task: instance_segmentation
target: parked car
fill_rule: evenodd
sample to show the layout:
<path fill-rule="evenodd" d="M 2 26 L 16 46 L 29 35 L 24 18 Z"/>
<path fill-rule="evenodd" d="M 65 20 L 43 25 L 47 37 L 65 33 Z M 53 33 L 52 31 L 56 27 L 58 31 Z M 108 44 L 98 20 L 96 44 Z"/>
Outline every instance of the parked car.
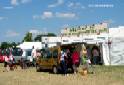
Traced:
<path fill-rule="evenodd" d="M 12 50 L 12 54 L 14 58 L 15 63 L 19 64 L 20 61 L 22 57 L 22 53 L 23 53 L 22 49 L 18 48 Z"/>
<path fill-rule="evenodd" d="M 14 58 L 16 63 L 19 63 L 20 59 L 21 61 L 22 55 L 25 61 L 30 61 L 32 59 L 31 54 L 31 49 L 23 49 L 23 50 L 18 48 L 16 50 L 15 48 L 12 52 Z"/>
<path fill-rule="evenodd" d="M 3 63 L 4 62 L 4 58 L 5 54 L 4 50 L 1 50 L 0 48 L 0 63 Z"/>
<path fill-rule="evenodd" d="M 3 56 L 0 52 L 0 63 L 3 63 L 4 61 L 4 54 Z"/>

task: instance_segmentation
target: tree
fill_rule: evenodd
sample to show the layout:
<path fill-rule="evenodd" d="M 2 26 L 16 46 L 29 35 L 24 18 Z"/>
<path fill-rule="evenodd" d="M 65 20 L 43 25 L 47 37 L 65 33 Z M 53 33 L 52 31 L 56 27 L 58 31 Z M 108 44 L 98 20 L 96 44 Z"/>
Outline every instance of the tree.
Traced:
<path fill-rule="evenodd" d="M 6 42 L 2 42 L 1 44 L 1 48 L 4 49 L 8 48 L 9 46 L 10 45 Z"/>
<path fill-rule="evenodd" d="M 36 41 L 40 41 L 41 42 L 42 41 L 42 37 L 53 37 L 57 35 L 53 33 L 47 33 L 49 34 L 44 34 L 38 35 L 33 39 Z"/>
<path fill-rule="evenodd" d="M 24 43 L 24 41 L 27 42 L 31 42 L 32 40 L 32 33 L 30 33 L 28 32 L 25 36 L 23 40 Z"/>
<path fill-rule="evenodd" d="M 48 33 L 47 36 L 50 37 L 55 37 L 57 35 L 53 33 Z"/>
<path fill-rule="evenodd" d="M 34 39 L 34 41 L 42 41 L 41 38 L 46 35 L 37 35 Z"/>
<path fill-rule="evenodd" d="M 8 42 L 2 42 L 0 48 L 5 49 L 10 48 L 14 48 L 18 45 L 14 42 L 10 43 Z"/>
<path fill-rule="evenodd" d="M 10 43 L 10 44 L 12 48 L 16 48 L 17 44 L 14 42 Z"/>

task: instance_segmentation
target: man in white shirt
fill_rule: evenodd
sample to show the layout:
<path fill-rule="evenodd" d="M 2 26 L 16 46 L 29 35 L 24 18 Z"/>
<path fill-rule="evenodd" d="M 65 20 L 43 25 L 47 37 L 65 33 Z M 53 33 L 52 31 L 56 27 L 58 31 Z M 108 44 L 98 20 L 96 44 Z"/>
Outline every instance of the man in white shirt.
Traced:
<path fill-rule="evenodd" d="M 25 62 L 26 58 L 26 50 L 23 49 L 23 51 L 21 59 L 21 67 L 22 69 L 26 69 L 27 66 Z"/>
<path fill-rule="evenodd" d="M 33 45 L 32 50 L 32 51 L 31 55 L 33 59 L 33 65 L 36 66 L 36 50 Z"/>

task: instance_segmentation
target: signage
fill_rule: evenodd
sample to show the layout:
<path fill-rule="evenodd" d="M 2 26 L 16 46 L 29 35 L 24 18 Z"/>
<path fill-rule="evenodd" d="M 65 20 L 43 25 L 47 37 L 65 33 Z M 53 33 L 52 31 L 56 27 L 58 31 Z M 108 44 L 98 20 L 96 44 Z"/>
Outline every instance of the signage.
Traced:
<path fill-rule="evenodd" d="M 69 40 L 63 40 L 63 42 L 69 42 Z"/>
<path fill-rule="evenodd" d="M 95 40 L 92 38 L 86 38 L 83 40 Z"/>
<path fill-rule="evenodd" d="M 101 39 L 105 40 L 105 37 L 97 37 L 97 39 Z"/>

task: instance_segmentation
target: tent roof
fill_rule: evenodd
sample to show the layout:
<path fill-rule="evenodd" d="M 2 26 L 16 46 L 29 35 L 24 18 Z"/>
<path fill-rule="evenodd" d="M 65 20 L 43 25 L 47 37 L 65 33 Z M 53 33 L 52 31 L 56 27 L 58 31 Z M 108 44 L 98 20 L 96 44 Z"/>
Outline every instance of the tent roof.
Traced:
<path fill-rule="evenodd" d="M 41 42 L 23 42 L 23 43 L 17 46 L 18 47 L 22 49 L 32 49 L 33 45 L 34 47 L 34 48 L 38 49 L 42 49 L 42 46 Z"/>
<path fill-rule="evenodd" d="M 110 37 L 124 37 L 124 26 L 120 26 L 116 28 L 111 28 L 109 29 L 109 33 Z"/>

